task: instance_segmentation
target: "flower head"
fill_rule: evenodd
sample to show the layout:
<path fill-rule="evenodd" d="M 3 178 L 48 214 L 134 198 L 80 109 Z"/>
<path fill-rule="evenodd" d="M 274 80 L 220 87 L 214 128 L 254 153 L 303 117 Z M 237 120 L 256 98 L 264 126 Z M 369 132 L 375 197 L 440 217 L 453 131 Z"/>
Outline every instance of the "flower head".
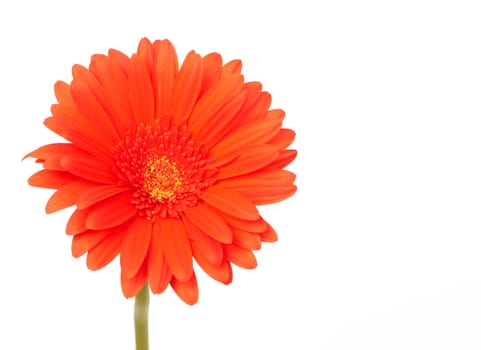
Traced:
<path fill-rule="evenodd" d="M 67 234 L 72 235 L 72 255 L 78 258 L 87 252 L 87 266 L 93 270 L 101 269 L 120 254 L 122 291 L 126 297 L 135 296 L 147 281 L 153 293 L 162 293 L 170 284 L 179 297 L 190 305 L 198 300 L 198 289 L 192 259 L 211 277 L 225 284 L 232 282 L 232 263 L 243 268 L 256 268 L 256 260 L 252 251 L 261 248 L 261 242 L 277 241 L 276 231 L 260 216 L 256 206 L 281 201 L 296 192 L 294 173 L 282 169 L 296 158 L 296 151 L 287 149 L 295 137 L 294 131 L 281 127 L 285 112 L 277 109 L 269 110 L 271 97 L 258 82 L 245 82 L 241 73 L 241 61 L 235 60 L 223 65 L 220 54 L 212 53 L 202 57 L 193 51 L 188 54 L 179 69 L 175 49 L 168 40 L 150 41 L 142 38 L 136 53 L 129 57 L 116 50 L 110 50 L 107 55 L 94 55 L 88 68 L 74 65 L 72 83 L 56 82 L 55 93 L 58 103 L 52 106 L 52 116 L 45 120 L 45 125 L 68 142 L 44 145 L 27 155 L 42 163 L 43 168 L 29 178 L 29 185 L 56 190 L 47 203 L 46 212 L 51 213 L 72 206 L 76 207 L 66 226 Z"/>

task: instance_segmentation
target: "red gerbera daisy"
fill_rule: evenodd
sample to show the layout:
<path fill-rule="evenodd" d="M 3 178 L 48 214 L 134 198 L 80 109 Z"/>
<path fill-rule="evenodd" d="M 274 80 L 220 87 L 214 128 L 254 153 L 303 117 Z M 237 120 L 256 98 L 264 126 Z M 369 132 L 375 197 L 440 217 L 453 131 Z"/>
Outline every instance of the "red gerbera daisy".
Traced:
<path fill-rule="evenodd" d="M 67 223 L 66 232 L 73 236 L 72 255 L 78 258 L 87 252 L 87 266 L 93 270 L 100 269 L 120 254 L 122 291 L 126 297 L 135 296 L 147 281 L 153 293 L 162 293 L 170 284 L 179 297 L 190 305 L 198 300 L 198 290 L 192 259 L 211 277 L 227 285 L 232 279 L 231 263 L 244 268 L 255 268 L 256 260 L 252 251 L 261 248 L 261 242 L 271 242 L 277 239 L 275 231 L 259 214 L 256 205 L 272 203 L 285 199 L 295 193 L 294 174 L 283 169 L 296 157 L 296 151 L 286 149 L 296 136 L 292 130 L 282 128 L 283 110 L 269 110 L 271 97 L 258 82 L 245 82 L 241 73 L 241 62 L 236 60 L 223 65 L 221 56 L 215 52 L 202 57 L 193 51 L 189 53 L 179 69 L 175 49 L 168 40 L 151 42 L 144 38 L 131 58 L 116 50 L 110 50 L 108 55 L 94 55 L 88 68 L 78 65 L 73 66 L 73 79 L 71 83 L 59 82 L 54 86 L 58 103 L 52 106 L 52 116 L 45 120 L 45 125 L 69 142 L 45 145 L 28 154 L 42 164 L 44 168 L 29 178 L 29 185 L 56 190 L 46 205 L 46 212 L 50 213 L 75 205 L 75 210 Z"/>

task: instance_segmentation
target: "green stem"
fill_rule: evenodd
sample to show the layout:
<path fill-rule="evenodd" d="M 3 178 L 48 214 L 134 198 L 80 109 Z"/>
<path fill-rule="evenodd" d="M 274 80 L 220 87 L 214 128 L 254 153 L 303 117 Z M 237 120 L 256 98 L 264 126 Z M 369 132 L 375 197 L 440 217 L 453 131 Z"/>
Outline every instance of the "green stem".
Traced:
<path fill-rule="evenodd" d="M 148 325 L 148 319 L 149 297 L 149 290 L 148 283 L 146 283 L 140 292 L 136 295 L 135 299 L 134 314 L 135 331 L 136 345 L 136 350 L 149 350 Z"/>

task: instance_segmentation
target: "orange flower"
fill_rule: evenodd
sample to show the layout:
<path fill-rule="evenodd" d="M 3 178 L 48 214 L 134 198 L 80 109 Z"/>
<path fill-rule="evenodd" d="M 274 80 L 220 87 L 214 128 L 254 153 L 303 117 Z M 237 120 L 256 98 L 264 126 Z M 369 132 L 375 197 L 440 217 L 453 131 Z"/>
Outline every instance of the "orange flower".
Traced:
<path fill-rule="evenodd" d="M 45 145 L 26 155 L 35 158 L 44 168 L 29 178 L 29 185 L 56 190 L 46 205 L 47 214 L 75 205 L 75 209 L 66 226 L 66 233 L 73 236 L 72 255 L 78 258 L 87 252 L 87 266 L 93 270 L 102 268 L 120 254 L 122 291 L 126 297 L 135 296 L 147 281 L 153 293 L 162 293 L 169 284 L 183 301 L 193 305 L 199 297 L 192 257 L 210 277 L 228 285 L 232 280 L 231 263 L 246 269 L 256 268 L 256 259 L 252 251 L 261 248 L 261 242 L 276 242 L 277 235 L 270 225 L 260 216 L 256 206 L 280 201 L 295 193 L 294 174 L 282 169 L 296 158 L 296 151 L 286 149 L 296 136 L 292 130 L 281 128 L 285 113 L 281 110 L 269 110 L 271 97 L 258 82 L 245 82 L 241 73 L 241 62 L 236 60 L 223 65 L 221 56 L 215 52 L 202 57 L 193 51 L 189 53 L 179 69 L 175 49 L 168 40 L 151 42 L 144 38 L 131 58 L 116 50 L 110 50 L 108 55 L 93 55 L 88 69 L 75 64 L 72 83 L 56 82 L 55 92 L 58 103 L 52 106 L 52 116 L 45 120 L 45 125 L 69 142 Z"/>

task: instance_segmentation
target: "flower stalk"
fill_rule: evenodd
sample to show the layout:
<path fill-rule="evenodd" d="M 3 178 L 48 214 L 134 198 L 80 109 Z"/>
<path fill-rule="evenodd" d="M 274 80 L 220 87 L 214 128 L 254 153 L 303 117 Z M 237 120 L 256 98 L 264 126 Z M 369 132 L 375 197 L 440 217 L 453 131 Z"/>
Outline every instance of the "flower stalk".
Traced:
<path fill-rule="evenodd" d="M 135 332 L 136 346 L 136 350 L 149 350 L 148 325 L 148 320 L 149 298 L 149 290 L 148 283 L 146 283 L 141 290 L 135 297 L 134 316 Z"/>

